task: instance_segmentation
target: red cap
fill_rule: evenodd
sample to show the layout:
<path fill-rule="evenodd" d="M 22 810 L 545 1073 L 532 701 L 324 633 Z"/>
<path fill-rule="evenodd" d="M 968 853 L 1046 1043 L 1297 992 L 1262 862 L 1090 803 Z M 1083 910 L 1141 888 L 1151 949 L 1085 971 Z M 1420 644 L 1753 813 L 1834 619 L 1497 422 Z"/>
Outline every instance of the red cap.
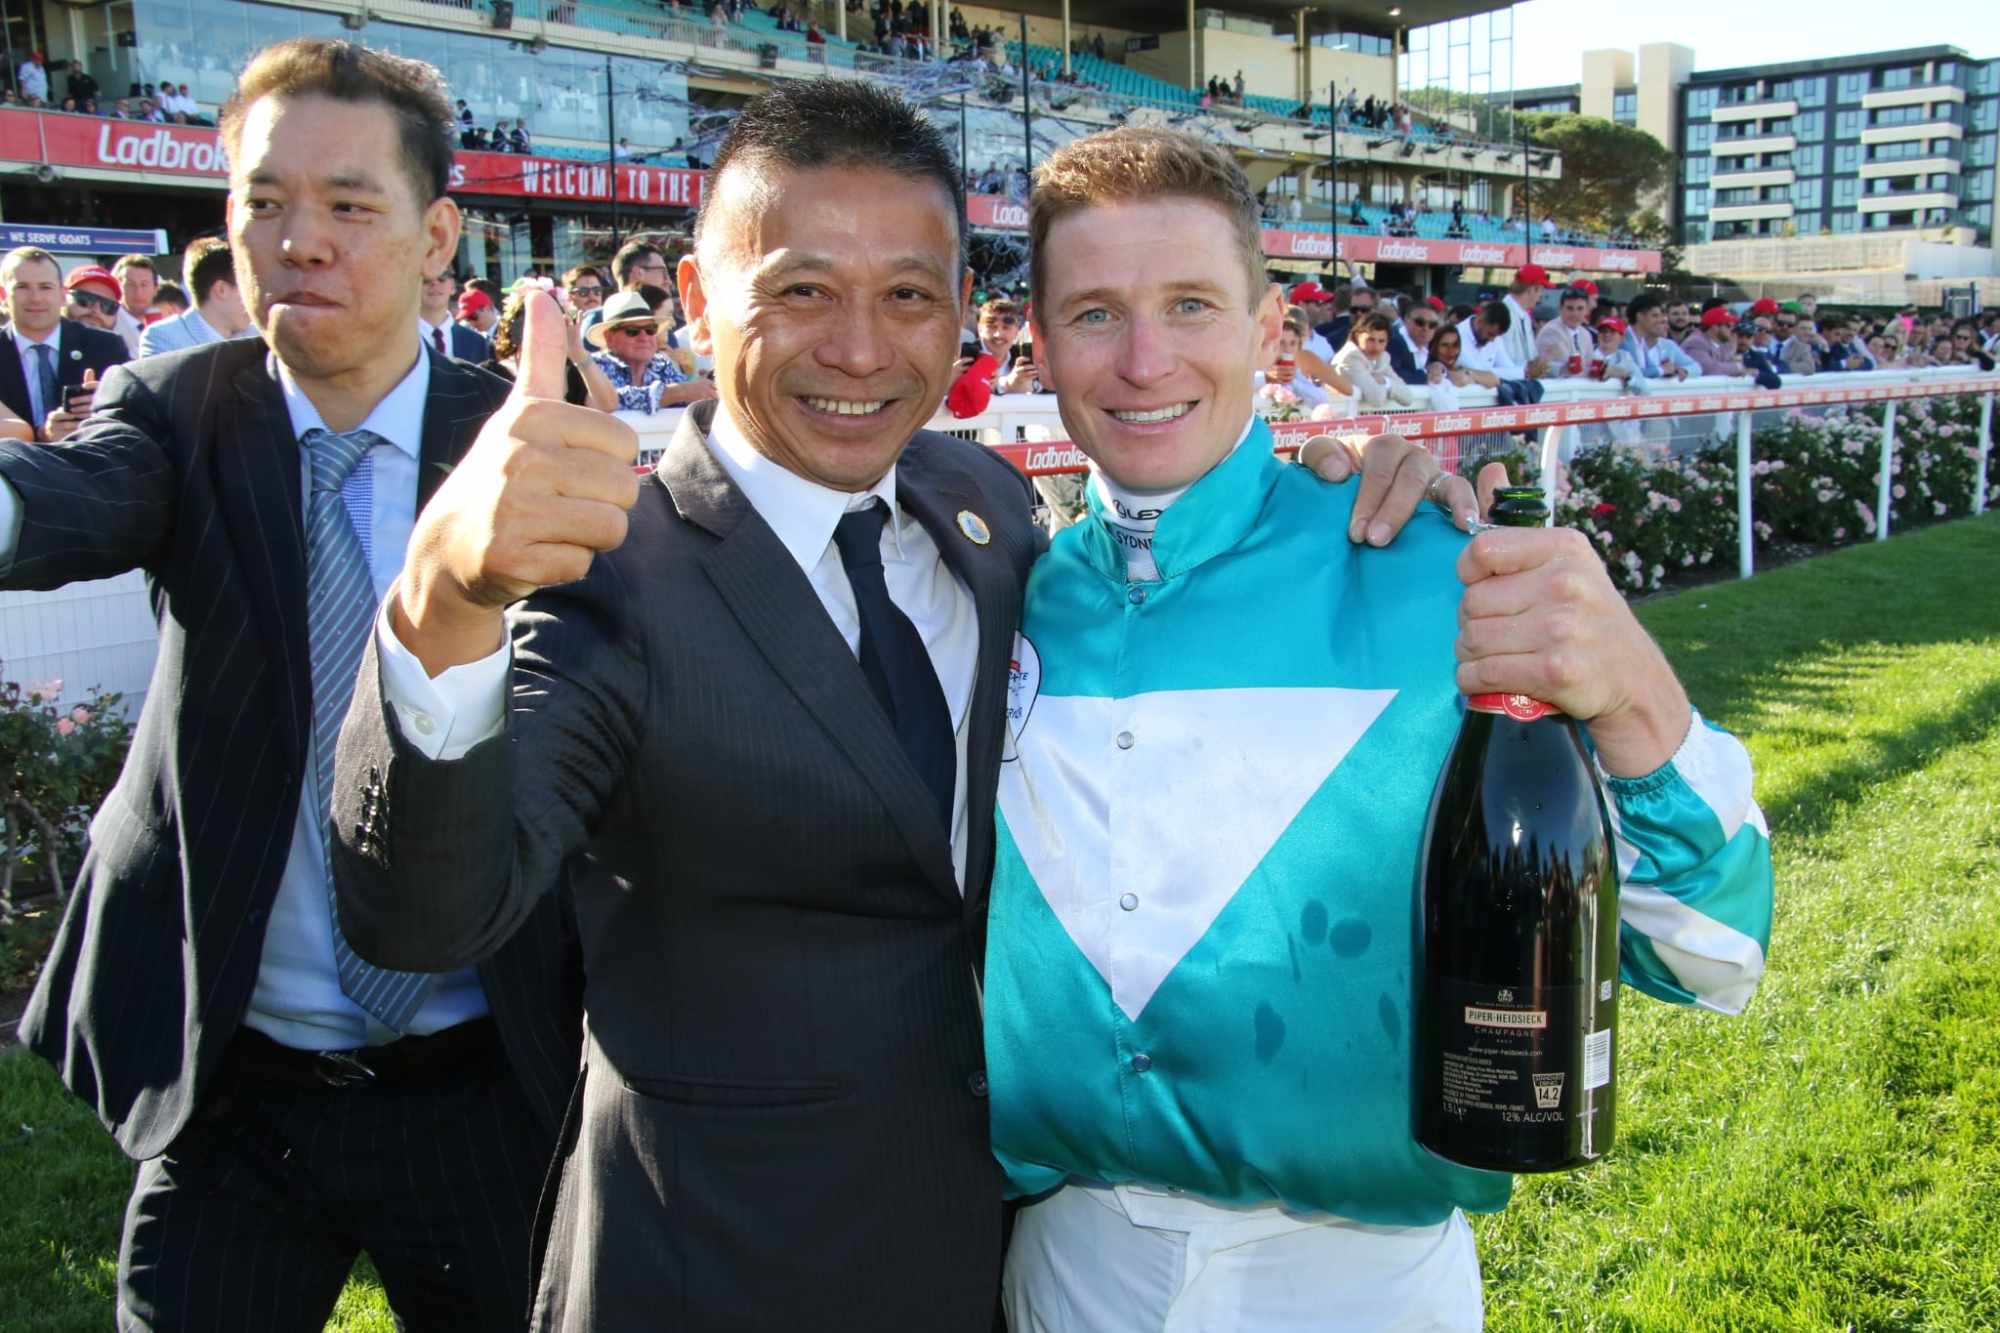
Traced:
<path fill-rule="evenodd" d="M 1442 313 L 1448 310 L 1445 301 L 1437 295 L 1431 295 L 1424 298 L 1424 304 L 1437 312 Z"/>
<path fill-rule="evenodd" d="M 1701 328 L 1712 328 L 1725 325 L 1733 325 L 1736 321 L 1736 317 L 1725 307 L 1716 307 L 1703 314 L 1700 320 Z"/>
<path fill-rule="evenodd" d="M 1749 316 L 1775 315 L 1780 310 L 1777 301 L 1773 298 L 1766 297 L 1759 299 L 1752 303 L 1748 310 Z"/>
<path fill-rule="evenodd" d="M 1627 326 L 1622 319 L 1615 317 L 1608 317 L 1599 321 L 1596 327 L 1601 332 L 1614 332 L 1622 335 L 1628 331 Z"/>
<path fill-rule="evenodd" d="M 111 272 L 99 266 L 91 265 L 78 267 L 65 278 L 64 287 L 66 291 L 71 291 L 88 282 L 96 282 L 108 287 L 116 300 L 122 301 L 122 286 Z"/>
<path fill-rule="evenodd" d="M 1538 264 L 1527 264 L 1518 269 L 1515 276 L 1515 281 L 1522 284 L 1544 287 L 1550 286 L 1550 279 L 1547 270 Z"/>
<path fill-rule="evenodd" d="M 1571 279 L 1570 286 L 1595 298 L 1599 293 L 1599 289 L 1594 282 L 1586 278 Z"/>
<path fill-rule="evenodd" d="M 1289 300 L 1294 304 L 1331 302 L 1335 299 L 1333 295 L 1318 285 L 1316 281 L 1309 279 L 1296 284 L 1290 289 Z"/>
<path fill-rule="evenodd" d="M 457 305 L 457 313 L 462 318 L 492 307 L 493 303 L 485 293 L 475 288 L 465 290 L 460 296 Z"/>

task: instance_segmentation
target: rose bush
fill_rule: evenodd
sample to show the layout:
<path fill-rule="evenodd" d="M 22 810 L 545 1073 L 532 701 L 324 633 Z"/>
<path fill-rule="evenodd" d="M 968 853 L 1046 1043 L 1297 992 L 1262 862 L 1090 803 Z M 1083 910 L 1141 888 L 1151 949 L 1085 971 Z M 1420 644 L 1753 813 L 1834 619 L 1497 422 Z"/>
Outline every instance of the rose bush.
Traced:
<path fill-rule="evenodd" d="M 1673 457 L 1645 445 L 1607 445 L 1578 452 L 1557 483 L 1555 520 L 1589 535 L 1620 588 L 1631 594 L 1657 590 L 1681 571 L 1694 572 L 1728 558 L 1737 542 L 1734 445 L 1718 443 Z M 1755 428 L 1751 477 L 1754 529 L 1759 547 L 1830 547 L 1871 538 L 1878 524 L 1882 406 L 1872 405 L 1811 415 L 1795 409 Z M 1891 531 L 1970 514 L 1978 472 L 1979 398 L 1911 399 L 1898 404 L 1896 436 L 1891 463 Z M 1469 478 L 1491 460 L 1507 463 L 1510 477 L 1526 485 L 1539 481 L 1538 453 L 1516 446 L 1469 454 L 1459 468 Z M 2000 503 L 2000 467 L 1989 462 L 1988 505 Z"/>
<path fill-rule="evenodd" d="M 60 898 L 82 855 L 90 814 L 101 802 L 122 767 L 130 738 L 130 726 L 117 706 L 121 696 L 93 689 L 83 704 L 62 708 L 62 681 L 26 684 L 0 678 L 0 918 L 12 912 L 16 882 L 42 882 Z"/>

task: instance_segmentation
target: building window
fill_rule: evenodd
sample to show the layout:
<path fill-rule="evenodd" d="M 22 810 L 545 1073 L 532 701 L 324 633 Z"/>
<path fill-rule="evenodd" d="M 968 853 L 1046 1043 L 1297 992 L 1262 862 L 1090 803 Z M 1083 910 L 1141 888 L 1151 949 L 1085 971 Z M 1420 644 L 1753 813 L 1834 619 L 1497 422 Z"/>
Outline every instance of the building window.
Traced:
<path fill-rule="evenodd" d="M 1796 234 L 1801 236 L 1816 235 L 1824 229 L 1823 214 L 1816 212 L 1797 213 L 1792 220 Z"/>
<path fill-rule="evenodd" d="M 1684 191 L 1684 203 L 1683 212 L 1684 216 L 1693 217 L 1705 216 L 1709 210 L 1710 191 L 1702 188 L 1692 188 Z M 1718 194 L 1717 199 L 1718 204 L 1722 202 L 1722 197 Z"/>
<path fill-rule="evenodd" d="M 1826 100 L 1826 79 L 1821 77 L 1793 79 L 1792 84 L 1793 96 L 1802 108 L 1820 107 L 1824 105 Z"/>
<path fill-rule="evenodd" d="M 1790 200 L 1796 208 L 1818 209 L 1822 202 L 1823 181 L 1817 179 L 1794 182 L 1790 187 Z"/>
<path fill-rule="evenodd" d="M 1744 206 L 1758 202 L 1756 189 L 1748 187 L 1718 189 L 1714 193 L 1714 203 L 1717 208 Z"/>
<path fill-rule="evenodd" d="M 1825 123 L 1824 111 L 1800 112 L 1792 120 L 1792 133 L 1798 138 L 1805 141 L 1816 142 L 1824 139 Z"/>
<path fill-rule="evenodd" d="M 1687 141 L 1684 151 L 1689 154 L 1706 153 L 1713 147 L 1715 128 L 1713 124 L 1708 122 L 1690 124 L 1687 128 Z"/>
<path fill-rule="evenodd" d="M 1613 118 L 1617 123 L 1631 125 L 1636 123 L 1637 105 L 1637 92 L 1619 92 L 1614 94 L 1613 105 Z"/>
<path fill-rule="evenodd" d="M 1695 87 L 1689 91 L 1687 105 L 1689 118 L 1705 118 L 1711 115 L 1717 103 L 1719 90 L 1713 86 Z"/>
<path fill-rule="evenodd" d="M 1972 67 L 1971 92 L 1985 94 L 2000 93 L 2000 59 Z"/>
<path fill-rule="evenodd" d="M 1881 89 L 1900 89 L 1912 86 L 1917 72 L 1909 66 L 1891 68 L 1879 71 L 1876 86 Z"/>
<path fill-rule="evenodd" d="M 1860 218 L 1858 214 L 1852 212 L 1842 213 L 1836 212 L 1831 217 L 1831 229 L 1837 234 L 1858 232 L 1860 225 Z"/>
<path fill-rule="evenodd" d="M 1969 202 L 1992 201 L 1995 182 L 1995 173 L 1991 168 L 1971 173 L 1964 178 L 1960 192 L 1962 199 Z"/>
<path fill-rule="evenodd" d="M 1858 138 L 1862 123 L 1863 112 L 1857 110 L 1837 110 L 1835 116 L 1834 137 L 1838 139 L 1849 139 Z"/>
<path fill-rule="evenodd" d="M 1713 160 L 1710 156 L 1700 156 L 1685 159 L 1683 175 L 1684 184 L 1691 185 L 1705 184 L 1710 180 Z"/>
<path fill-rule="evenodd" d="M 1836 177 L 1833 183 L 1832 205 L 1837 208 L 1854 206 L 1857 201 L 1861 182 L 1855 176 Z"/>
<path fill-rule="evenodd" d="M 1834 170 L 1836 174 L 1844 175 L 1852 173 L 1859 169 L 1861 146 L 1856 144 L 1842 144 L 1836 146 Z"/>
<path fill-rule="evenodd" d="M 1802 175 L 1820 175 L 1823 170 L 1824 149 L 1816 145 L 1800 145 L 1792 155 L 1794 169 Z"/>
<path fill-rule="evenodd" d="M 1869 87 L 1869 76 L 1864 70 L 1839 74 L 1837 88 L 1838 100 L 1843 103 L 1858 103 Z"/>
<path fill-rule="evenodd" d="M 1981 131 L 1990 131 L 2000 126 L 2000 99 L 1989 99 L 1977 103 L 1973 108 L 1971 114 L 1971 128 Z"/>

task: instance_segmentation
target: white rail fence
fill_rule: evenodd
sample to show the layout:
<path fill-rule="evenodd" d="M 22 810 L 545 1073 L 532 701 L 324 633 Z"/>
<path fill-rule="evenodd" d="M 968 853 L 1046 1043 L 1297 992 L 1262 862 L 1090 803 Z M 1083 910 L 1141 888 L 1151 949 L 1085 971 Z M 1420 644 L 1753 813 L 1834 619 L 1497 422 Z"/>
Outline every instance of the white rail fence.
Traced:
<path fill-rule="evenodd" d="M 1733 438 L 1736 446 L 1739 575 L 1748 578 L 1754 572 L 1755 426 L 1788 410 L 1885 403 L 1876 539 L 1888 536 L 1892 505 L 1889 461 L 1895 444 L 1896 402 L 1914 398 L 1976 394 L 1982 399 L 1973 513 L 1984 512 L 1990 459 L 1993 403 L 2000 375 L 1970 373 L 1961 366 L 1916 371 L 1847 373 L 1788 379 L 1780 390 L 1758 390 L 1748 378 L 1648 381 L 1634 394 L 1611 382 L 1549 381 L 1541 404 L 1500 408 L 1488 390 L 1461 389 L 1449 410 L 1438 410 L 1420 385 L 1412 410 L 1329 421 L 1278 422 L 1273 429 L 1280 451 L 1293 450 L 1314 434 L 1393 431 L 1428 444 L 1448 466 L 1456 467 L 1460 440 L 1481 435 L 1540 430 L 1544 486 L 1553 488 L 1559 459 L 1610 440 L 1644 443 L 1668 451 Z M 124 694 L 134 716 L 146 691 L 155 655 L 154 615 L 142 575 L 129 574 L 40 593 L 0 591 L 0 672 L 17 681 L 62 681 L 64 702 L 77 702 L 92 685 Z M 998 397 L 989 411 L 973 419 L 936 418 L 930 426 L 987 444 L 1033 477 L 1082 472 L 1086 459 L 1067 440 L 1052 395 Z M 640 433 L 640 461 L 651 461 L 668 442 L 682 414 L 678 410 L 628 418 Z"/>

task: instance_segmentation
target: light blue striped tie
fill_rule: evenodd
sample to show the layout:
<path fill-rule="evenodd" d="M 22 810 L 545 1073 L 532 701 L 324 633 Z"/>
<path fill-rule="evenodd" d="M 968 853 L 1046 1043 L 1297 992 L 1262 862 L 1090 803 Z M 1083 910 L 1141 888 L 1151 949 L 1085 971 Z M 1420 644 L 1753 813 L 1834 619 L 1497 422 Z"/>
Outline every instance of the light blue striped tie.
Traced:
<path fill-rule="evenodd" d="M 329 808 L 333 789 L 335 749 L 377 606 L 367 551 L 360 533 L 372 522 L 372 469 L 356 470 L 370 448 L 384 440 L 367 430 L 340 435 L 315 428 L 300 441 L 308 452 L 312 481 L 306 522 L 309 649 L 313 706 L 313 750 L 331 909 L 333 889 Z M 361 960 L 341 932 L 336 910 L 333 921 L 334 957 L 343 992 L 390 1029 L 404 1030 L 425 999 L 431 978 L 428 974 L 390 971 Z"/>

